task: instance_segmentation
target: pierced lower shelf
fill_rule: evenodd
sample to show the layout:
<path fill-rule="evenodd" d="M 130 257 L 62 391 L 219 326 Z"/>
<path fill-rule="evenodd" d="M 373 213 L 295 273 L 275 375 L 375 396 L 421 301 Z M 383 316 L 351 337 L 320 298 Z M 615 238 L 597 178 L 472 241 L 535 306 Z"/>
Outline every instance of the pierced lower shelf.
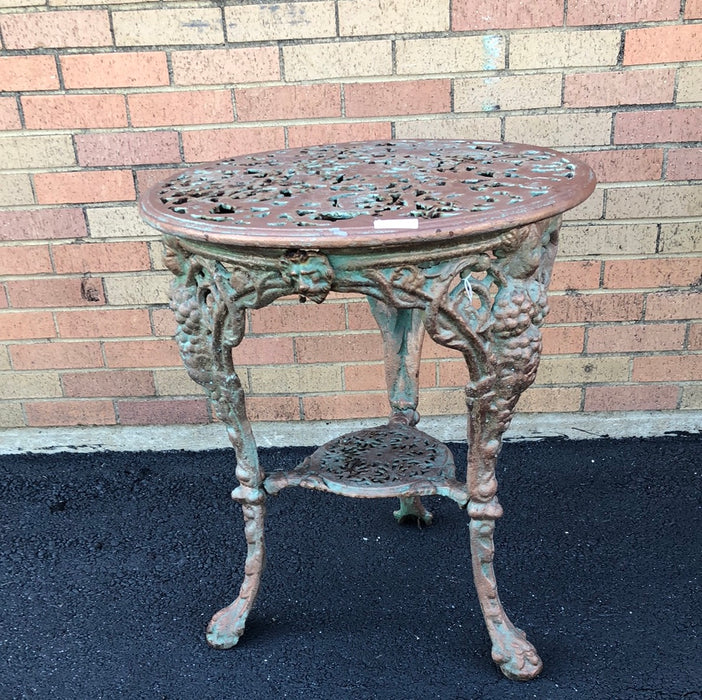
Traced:
<path fill-rule="evenodd" d="M 270 495 L 290 486 L 298 486 L 358 498 L 408 497 L 435 495 L 449 497 L 463 507 L 469 500 L 467 486 L 455 479 L 455 468 L 451 452 L 445 445 L 425 433 L 401 423 L 389 424 L 350 433 L 325 443 L 293 470 L 272 472 L 264 481 L 263 487 Z"/>

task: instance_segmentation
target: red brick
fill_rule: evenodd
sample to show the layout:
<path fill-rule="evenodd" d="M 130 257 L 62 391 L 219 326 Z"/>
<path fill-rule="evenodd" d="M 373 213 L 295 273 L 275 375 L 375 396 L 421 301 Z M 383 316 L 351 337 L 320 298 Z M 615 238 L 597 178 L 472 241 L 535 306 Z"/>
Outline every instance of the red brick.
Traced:
<path fill-rule="evenodd" d="M 677 180 L 700 179 L 702 176 L 702 148 L 681 148 L 677 149 L 670 149 L 668 153 L 666 172 L 666 180 Z"/>
<path fill-rule="evenodd" d="M 358 122 L 354 123 L 319 124 L 309 125 L 290 126 L 287 128 L 288 134 L 288 147 L 299 147 L 332 143 L 339 143 L 351 141 L 361 141 L 383 139 L 390 139 L 392 135 L 391 122 Z"/>
<path fill-rule="evenodd" d="M 174 85 L 192 85 L 254 83 L 279 80 L 280 74 L 278 48 L 273 46 L 227 49 L 214 49 L 183 51 L 172 51 L 171 58 L 173 69 Z"/>
<path fill-rule="evenodd" d="M 154 335 L 159 336 L 173 337 L 177 329 L 175 318 L 173 312 L 168 309 L 153 309 L 151 312 Z"/>
<path fill-rule="evenodd" d="M 643 310 L 643 295 L 638 293 L 622 294 L 613 293 L 609 294 L 581 294 L 551 295 L 549 300 L 550 310 L 548 317 L 549 323 L 592 323 L 612 321 L 640 320 Z"/>
<path fill-rule="evenodd" d="M 266 397 L 250 396 L 246 398 L 246 408 L 248 418 L 252 421 L 292 421 L 300 419 L 300 414 L 299 401 L 297 397 L 289 396 Z"/>
<path fill-rule="evenodd" d="M 679 0 L 615 0 L 611 1 L 599 0 L 569 0 L 568 4 L 567 19 L 567 25 L 600 25 L 674 20 L 678 18 L 680 9 Z"/>
<path fill-rule="evenodd" d="M 139 396 L 153 396 L 155 392 L 155 387 L 152 373 L 148 371 L 112 370 L 104 370 L 103 371 L 69 372 L 61 374 L 61 380 L 65 396 L 76 398 Z"/>
<path fill-rule="evenodd" d="M 38 173 L 34 175 L 34 182 L 37 201 L 42 204 L 72 203 L 77 204 L 93 202 L 127 201 L 134 200 L 136 195 L 131 170 L 106 170 L 98 171 L 47 173 Z"/>
<path fill-rule="evenodd" d="M 15 308 L 31 308 L 73 306 L 82 306 L 100 304 L 104 304 L 104 293 L 101 278 L 42 278 L 40 279 L 11 281 L 7 282 L 7 289 L 11 305 Z"/>
<path fill-rule="evenodd" d="M 113 368 L 149 368 L 182 366 L 182 363 L 176 342 L 172 340 L 146 340 L 140 341 L 134 340 L 132 341 L 113 341 L 104 343 L 104 351 L 107 366 Z"/>
<path fill-rule="evenodd" d="M 33 245 L 29 246 L 10 246 L 0 247 L 0 276 L 5 275 L 26 275 L 47 273 L 52 271 L 51 261 L 49 254 L 48 246 L 44 245 Z"/>
<path fill-rule="evenodd" d="M 426 359 L 454 359 L 461 356 L 460 355 L 459 351 L 446 347 L 435 342 L 429 337 L 425 335 L 423 346 L 422 357 Z"/>
<path fill-rule="evenodd" d="M 605 325 L 591 327 L 588 332 L 587 353 L 619 353 L 682 350 L 685 337 L 685 326 L 681 324 L 663 324 Z"/>
<path fill-rule="evenodd" d="M 0 97 L 0 130 L 13 130 L 21 128 L 21 123 L 16 98 L 14 97 Z"/>
<path fill-rule="evenodd" d="M 391 411 L 386 392 L 370 394 L 349 392 L 344 394 L 313 396 L 304 396 L 302 400 L 305 419 L 310 420 L 329 420 L 388 416 Z"/>
<path fill-rule="evenodd" d="M 492 0 L 454 0 L 452 7 L 452 22 L 451 27 L 454 31 L 458 31 L 505 28 L 518 28 L 560 26 L 563 22 L 563 0 L 545 0 L 541 2 L 532 2 L 528 3 L 523 0 L 503 0 L 499 3 Z"/>
<path fill-rule="evenodd" d="M 277 306 L 271 306 L 253 311 L 249 332 L 257 334 L 297 333 L 301 332 L 345 330 L 345 308 L 343 304 L 325 304 L 319 305 L 306 303 L 304 304 L 288 304 Z"/>
<path fill-rule="evenodd" d="M 56 333 L 52 314 L 48 312 L 5 312 L 0 327 L 0 340 L 17 340 L 47 338 L 52 338 L 56 336 Z"/>
<path fill-rule="evenodd" d="M 687 346 L 687 350 L 702 350 L 702 323 L 690 324 L 690 329 L 688 337 Z"/>
<path fill-rule="evenodd" d="M 310 85 L 292 85 L 236 89 L 235 96 L 238 121 L 265 121 L 309 118 L 336 117 L 341 116 L 341 98 L 339 86 L 330 84 L 314 84 Z"/>
<path fill-rule="evenodd" d="M 104 243 L 79 243 L 52 246 L 52 250 L 56 274 L 90 272 L 94 273 L 147 270 L 151 268 L 148 247 L 145 242 L 128 242 Z"/>
<path fill-rule="evenodd" d="M 586 386 L 584 411 L 624 411 L 647 410 L 662 410 L 673 409 L 677 407 L 680 391 L 678 386 L 661 384 L 653 386 L 620 385 L 612 386 Z"/>
<path fill-rule="evenodd" d="M 685 12 L 684 17 L 689 20 L 696 19 L 702 19 L 702 0 L 686 0 L 685 7 Z"/>
<path fill-rule="evenodd" d="M 644 382 L 665 381 L 669 382 L 688 381 L 702 381 L 702 354 L 687 354 L 679 356 L 667 356 L 635 357 L 633 361 L 632 381 L 637 382 Z"/>
<path fill-rule="evenodd" d="M 627 112 L 618 113 L 615 117 L 614 143 L 639 143 L 699 141 L 702 130 L 702 108 L 688 108 L 682 109 Z"/>
<path fill-rule="evenodd" d="M 182 172 L 182 168 L 161 168 L 159 169 L 145 169 L 136 171 L 137 181 L 137 190 L 141 195 L 148 189 L 155 184 L 170 178 Z"/>
<path fill-rule="evenodd" d="M 677 286 L 687 286 L 698 284 L 702 281 L 702 258 L 656 258 L 643 260 L 614 260 L 605 262 L 603 288 L 655 288 Z"/>
<path fill-rule="evenodd" d="M 550 287 L 552 291 L 561 290 L 576 291 L 593 290 L 599 288 L 600 270 L 600 261 L 557 261 L 554 266 L 553 275 Z"/>
<path fill-rule="evenodd" d="M 379 360 L 383 358 L 382 343 L 379 333 L 368 333 L 366 334 L 332 334 L 321 336 L 297 337 L 295 344 L 298 362 L 303 363 L 330 362 L 354 362 Z"/>
<path fill-rule="evenodd" d="M 147 51 L 145 52 L 131 52 L 65 55 L 60 57 L 62 71 L 65 87 L 69 89 L 134 87 L 148 87 L 169 85 L 169 79 L 166 53 L 158 51 Z"/>
<path fill-rule="evenodd" d="M 233 351 L 234 364 L 238 366 L 276 364 L 290 364 L 294 362 L 293 349 L 293 341 L 292 337 L 272 338 L 258 338 L 246 337 Z"/>
<path fill-rule="evenodd" d="M 624 65 L 681 62 L 702 60 L 702 26 L 698 24 L 674 25 L 630 29 L 625 32 L 625 44 L 623 60 Z"/>
<path fill-rule="evenodd" d="M 408 81 L 347 84 L 344 89 L 346 116 L 351 117 L 442 113 L 451 111 L 451 82 L 447 80 L 418 80 Z"/>
<path fill-rule="evenodd" d="M 68 11 L 62 10 L 50 12 L 27 12 L 19 14 L 0 15 L 0 27 L 5 49 L 21 49 L 110 46 L 112 42 L 108 11 Z"/>
<path fill-rule="evenodd" d="M 54 400 L 48 401 L 25 402 L 24 406 L 28 425 L 36 427 L 59 426 L 69 426 L 110 425 L 115 424 L 115 415 L 112 401 L 98 400 Z"/>
<path fill-rule="evenodd" d="M 173 163 L 181 161 L 177 131 L 149 131 L 147 132 L 98 133 L 75 135 L 75 141 L 79 164 L 83 166 L 110 166 Z"/>
<path fill-rule="evenodd" d="M 24 240 L 78 238 L 87 236 L 87 231 L 82 210 L 78 208 L 46 208 L 26 211 L 8 211 L 0 212 L 0 240 Z"/>
<path fill-rule="evenodd" d="M 284 147 L 285 143 L 284 131 L 282 127 L 212 129 L 182 132 L 184 157 L 187 162 L 213 161 L 240 155 L 276 149 Z"/>
<path fill-rule="evenodd" d="M 612 72 L 604 72 L 565 74 L 563 105 L 567 107 L 589 107 L 611 105 L 672 103 L 675 81 L 675 69 L 649 69 L 647 70 L 620 70 Z"/>
<path fill-rule="evenodd" d="M 127 117 L 124 96 L 113 94 L 82 94 L 80 95 L 49 95 L 23 96 L 21 100 L 24 113 L 25 124 L 28 129 L 68 129 L 113 128 L 127 125 Z"/>
<path fill-rule="evenodd" d="M 466 363 L 462 360 L 448 360 L 439 363 L 439 386 L 452 386 L 456 387 L 465 385 L 470 379 Z"/>
<path fill-rule="evenodd" d="M 234 118 L 230 90 L 203 90 L 201 91 L 184 91 L 160 93 L 130 94 L 128 100 L 132 125 L 139 127 L 168 126 L 175 125 L 222 123 L 231 123 Z"/>
<path fill-rule="evenodd" d="M 60 336 L 64 338 L 116 338 L 134 336 L 151 336 L 151 329 L 147 309 L 103 309 L 80 311 L 56 311 L 56 319 Z"/>
<path fill-rule="evenodd" d="M 9 346 L 13 369 L 20 370 L 58 369 L 79 368 L 93 368 L 103 366 L 100 344 L 96 342 L 50 342 L 46 343 L 32 342 L 34 343 Z"/>
<path fill-rule="evenodd" d="M 366 363 L 355 365 L 344 366 L 344 386 L 347 391 L 376 391 L 386 388 L 385 369 L 383 363 L 372 364 Z M 434 361 L 420 363 L 419 386 L 424 388 L 436 386 L 436 365 Z"/>
<path fill-rule="evenodd" d="M 647 295 L 646 303 L 646 320 L 655 320 L 694 319 L 702 317 L 702 291 L 698 290 L 686 292 L 682 291 L 661 292 Z"/>
<path fill-rule="evenodd" d="M 209 417 L 206 399 L 159 399 L 156 400 L 117 401 L 117 407 L 120 425 L 160 425 L 199 424 L 209 422 Z"/>
<path fill-rule="evenodd" d="M 378 326 L 372 314 L 368 302 L 358 302 L 347 304 L 348 328 L 351 330 L 377 330 Z"/>
<path fill-rule="evenodd" d="M 594 171 L 599 182 L 627 182 L 657 180 L 661 178 L 663 159 L 663 149 L 645 148 L 643 149 L 621 150 L 610 150 L 583 152 L 577 152 L 577 157 L 587 163 Z"/>
<path fill-rule="evenodd" d="M 584 327 L 567 326 L 561 327 L 546 326 L 542 329 L 543 341 L 543 355 L 570 354 L 578 354 L 583 351 L 584 343 Z"/>
<path fill-rule="evenodd" d="M 60 88 L 55 57 L 50 55 L 19 56 L 12 56 L 0 57 L 0 85 L 3 91 L 15 91 L 54 90 Z"/>

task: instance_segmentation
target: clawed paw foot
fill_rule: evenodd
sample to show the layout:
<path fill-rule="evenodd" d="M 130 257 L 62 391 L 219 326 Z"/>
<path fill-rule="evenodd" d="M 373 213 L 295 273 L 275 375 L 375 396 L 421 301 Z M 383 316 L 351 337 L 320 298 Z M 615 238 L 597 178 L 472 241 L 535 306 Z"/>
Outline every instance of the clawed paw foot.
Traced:
<path fill-rule="evenodd" d="M 541 672 L 543 665 L 541 660 L 532 644 L 528 642 L 525 635 L 522 631 L 515 628 L 515 633 L 493 645 L 492 654 L 493 660 L 499 665 L 502 672 L 508 679 L 526 681 L 534 678 Z"/>
<path fill-rule="evenodd" d="M 243 634 L 245 626 L 246 618 L 248 617 L 249 609 L 240 598 L 236 600 L 233 604 L 215 614 L 208 625 L 206 633 L 207 642 L 212 647 L 218 649 L 228 649 L 235 646 Z"/>

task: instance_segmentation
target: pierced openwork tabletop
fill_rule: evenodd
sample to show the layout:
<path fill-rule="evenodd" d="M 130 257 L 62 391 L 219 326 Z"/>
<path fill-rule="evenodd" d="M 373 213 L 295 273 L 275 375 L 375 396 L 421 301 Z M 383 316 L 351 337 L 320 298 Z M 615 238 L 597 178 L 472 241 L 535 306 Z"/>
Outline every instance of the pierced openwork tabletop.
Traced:
<path fill-rule="evenodd" d="M 264 480 L 264 487 L 269 494 L 274 494 L 287 486 L 300 486 L 348 496 L 366 498 L 440 495 L 450 497 L 462 506 L 468 504 L 467 486 L 455 480 L 455 468 L 452 455 L 446 446 L 425 433 L 400 423 L 385 425 L 346 434 L 325 444 L 302 462 L 296 469 L 286 472 L 274 472 Z"/>
<path fill-rule="evenodd" d="M 298 148 L 241 156 L 213 164 L 191 168 L 151 190 L 141 205 L 147 221 L 164 232 L 230 245 L 337 248 L 416 244 L 418 240 L 437 240 L 503 229 L 541 220 L 575 206 L 588 196 L 595 184 L 591 172 L 557 151 L 520 144 L 447 140 L 410 140 L 387 142 L 362 142 Z"/>
<path fill-rule="evenodd" d="M 503 514 L 497 497 L 496 460 L 520 395 L 535 379 L 541 351 L 541 324 L 548 310 L 547 290 L 556 253 L 562 213 L 586 199 L 596 184 L 591 170 L 576 159 L 543 147 L 478 141 L 407 140 L 314 146 L 242 156 L 188 169 L 153 188 L 140 203 L 143 218 L 164 234 L 166 267 L 174 274 L 170 305 L 177 320 L 176 341 L 189 376 L 205 388 L 214 414 L 225 423 L 236 455 L 234 499 L 242 505 L 247 549 L 243 581 L 237 599 L 213 616 L 206 634 L 210 646 L 227 649 L 238 643 L 257 594 L 265 560 L 264 525 L 267 499 L 287 486 L 297 485 L 346 496 L 400 498 L 395 518 L 432 522 L 420 499 L 428 494 L 450 497 L 468 512 L 474 583 L 492 645 L 492 657 L 507 677 L 527 681 L 541 671 L 541 660 L 523 632 L 513 625 L 500 603 L 493 566 L 495 521 Z M 354 432 L 326 443 L 293 470 L 266 474 L 260 461 L 233 352 L 244 338 L 248 315 L 288 295 L 321 304 L 330 292 L 364 294 L 381 332 L 390 418 L 388 425 Z M 457 352 L 465 360 L 470 378 L 466 386 L 468 455 L 466 483 L 458 483 L 449 448 L 414 427 L 418 422 L 420 359 L 425 332 L 438 344 Z"/>

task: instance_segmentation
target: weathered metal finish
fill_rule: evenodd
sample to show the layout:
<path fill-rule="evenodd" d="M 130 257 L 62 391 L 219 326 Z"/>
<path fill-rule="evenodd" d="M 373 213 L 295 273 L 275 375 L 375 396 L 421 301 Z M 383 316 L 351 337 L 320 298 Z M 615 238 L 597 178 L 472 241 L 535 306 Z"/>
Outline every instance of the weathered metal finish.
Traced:
<path fill-rule="evenodd" d="M 556 152 L 519 145 L 466 142 L 415 141 L 341 145 L 259 154 L 191 170 L 154 189 L 142 204 L 145 219 L 165 233 L 168 266 L 175 275 L 171 304 L 178 322 L 177 338 L 189 376 L 206 388 L 216 413 L 227 425 L 237 458 L 235 499 L 243 504 L 248 548 L 244 582 L 237 600 L 212 618 L 207 639 L 214 647 L 232 647 L 239 639 L 257 592 L 263 565 L 265 496 L 291 484 L 359 497 L 401 497 L 398 519 L 411 515 L 431 522 L 419 499 L 422 494 L 443 494 L 467 507 L 475 584 L 496 660 L 507 677 L 524 680 L 538 675 L 542 663 L 523 633 L 512 625 L 500 603 L 492 564 L 494 523 L 503 512 L 496 497 L 495 462 L 519 396 L 534 380 L 541 350 L 540 325 L 547 311 L 546 291 L 556 250 L 560 213 L 587 198 L 595 183 L 589 168 Z M 263 474 L 231 353 L 245 334 L 245 309 L 263 307 L 280 297 L 292 294 L 321 303 L 330 291 L 365 293 L 383 335 L 391 418 L 389 424 L 328 442 L 290 473 Z M 453 463 L 446 448 L 413 427 L 418 421 L 418 374 L 424 330 L 438 343 L 463 353 L 471 379 L 466 389 L 469 449 L 466 485 L 455 481 Z M 415 229 L 403 228 L 407 221 L 417 221 Z"/>

